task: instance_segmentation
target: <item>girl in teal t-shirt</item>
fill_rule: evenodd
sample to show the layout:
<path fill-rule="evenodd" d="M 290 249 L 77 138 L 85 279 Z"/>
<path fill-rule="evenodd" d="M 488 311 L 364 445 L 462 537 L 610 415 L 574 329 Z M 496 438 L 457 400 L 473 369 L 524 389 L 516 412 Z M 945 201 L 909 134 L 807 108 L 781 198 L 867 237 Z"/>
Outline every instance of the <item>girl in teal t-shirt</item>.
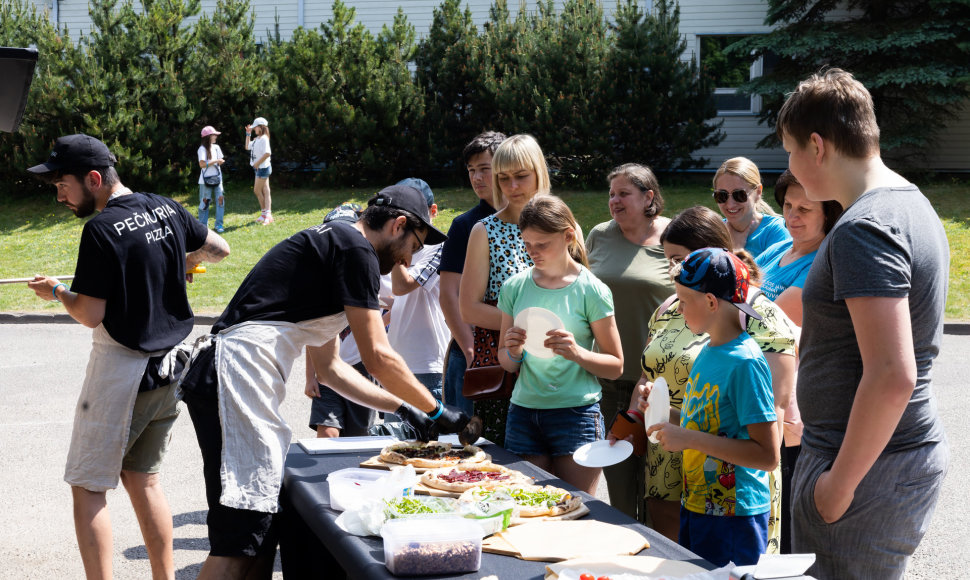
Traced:
<path fill-rule="evenodd" d="M 526 204 L 520 215 L 519 224 L 526 249 L 535 265 L 505 281 L 499 295 L 498 308 L 503 312 L 499 346 L 499 360 L 506 370 L 519 373 L 509 409 L 505 442 L 506 448 L 584 491 L 594 494 L 601 470 L 578 465 L 572 458 L 573 452 L 581 446 L 604 438 L 605 426 L 599 407 L 601 392 L 597 377 L 615 379 L 621 376 L 623 365 L 620 341 L 613 313 L 612 295 L 609 289 L 587 269 L 585 251 L 574 216 L 562 200 L 550 195 L 538 195 Z M 515 326 L 515 316 L 530 307 L 539 307 L 555 313 L 563 327 L 547 332 L 541 348 L 526 345 L 528 329 Z"/>

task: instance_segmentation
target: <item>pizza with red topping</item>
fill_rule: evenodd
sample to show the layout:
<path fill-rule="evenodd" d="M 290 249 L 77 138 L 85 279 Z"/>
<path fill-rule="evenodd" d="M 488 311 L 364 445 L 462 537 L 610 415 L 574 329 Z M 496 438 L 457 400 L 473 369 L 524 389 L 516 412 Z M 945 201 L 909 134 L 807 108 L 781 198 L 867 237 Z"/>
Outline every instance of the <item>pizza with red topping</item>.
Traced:
<path fill-rule="evenodd" d="M 416 441 L 406 441 L 392 444 L 384 448 L 379 457 L 382 462 L 394 464 L 411 465 L 417 468 L 429 468 L 452 467 L 462 464 L 475 464 L 489 461 L 490 457 L 479 447 L 470 445 L 454 448 L 450 444 L 434 441 L 424 443 Z"/>
<path fill-rule="evenodd" d="M 421 475 L 420 480 L 426 487 L 439 490 L 460 493 L 475 487 L 492 488 L 505 485 L 531 484 L 533 480 L 520 472 L 490 462 L 474 464 L 464 464 L 449 468 L 441 468 L 427 471 Z"/>

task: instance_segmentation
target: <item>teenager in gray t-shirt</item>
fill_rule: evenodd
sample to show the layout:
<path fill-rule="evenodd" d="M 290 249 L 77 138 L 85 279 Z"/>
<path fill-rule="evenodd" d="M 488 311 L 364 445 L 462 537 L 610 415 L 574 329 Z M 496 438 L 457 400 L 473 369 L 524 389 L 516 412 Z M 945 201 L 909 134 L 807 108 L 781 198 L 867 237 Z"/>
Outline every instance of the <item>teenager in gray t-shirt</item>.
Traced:
<path fill-rule="evenodd" d="M 812 201 L 837 200 L 846 210 L 820 247 L 803 289 L 803 326 L 797 396 L 804 427 L 801 452 L 791 482 L 791 522 L 793 551 L 817 554 L 809 574 L 819 578 L 902 579 L 910 556 L 920 543 L 935 509 L 950 456 L 930 385 L 932 363 L 939 350 L 949 263 L 948 245 L 939 218 L 919 189 L 884 164 L 880 156 L 879 135 L 872 98 L 864 86 L 843 70 L 829 69 L 801 82 L 779 111 L 777 131 L 789 156 L 789 167 Z"/>
<path fill-rule="evenodd" d="M 913 394 L 884 452 L 892 452 L 943 440 L 943 432 L 932 393 L 930 379 L 932 363 L 939 351 L 948 278 L 948 243 L 939 219 L 929 202 L 916 186 L 876 189 L 866 193 L 848 208 L 821 245 L 803 290 L 804 316 L 797 392 L 799 408 L 805 427 L 802 442 L 816 451 L 834 457 L 841 446 L 863 368 L 854 326 L 844 299 L 859 297 L 908 297 L 917 375 Z"/>

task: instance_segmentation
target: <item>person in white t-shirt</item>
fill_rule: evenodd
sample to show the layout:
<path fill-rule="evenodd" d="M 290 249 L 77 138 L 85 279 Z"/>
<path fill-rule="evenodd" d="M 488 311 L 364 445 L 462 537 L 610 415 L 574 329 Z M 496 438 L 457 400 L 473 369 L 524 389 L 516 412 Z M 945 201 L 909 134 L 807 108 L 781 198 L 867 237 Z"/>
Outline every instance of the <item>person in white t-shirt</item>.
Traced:
<path fill-rule="evenodd" d="M 402 356 L 408 367 L 419 381 L 426 386 L 436 399 L 441 400 L 442 392 L 442 376 L 444 357 L 451 336 L 439 303 L 440 287 L 439 268 L 443 244 L 424 246 L 414 255 L 408 268 L 399 263 L 391 270 L 392 292 L 395 297 L 390 312 L 390 324 L 388 330 L 388 339 L 393 348 Z M 437 209 L 431 189 L 422 179 L 408 178 L 397 184 L 415 188 L 423 194 L 428 203 L 430 217 L 433 221 L 437 214 Z"/>
<path fill-rule="evenodd" d="M 198 218 L 203 225 L 208 225 L 209 209 L 214 198 L 216 203 L 215 231 L 220 234 L 224 232 L 223 222 L 225 201 L 221 167 L 225 160 L 220 147 L 216 143 L 217 138 L 221 133 L 211 126 L 205 126 L 201 132 L 202 142 L 197 153 L 199 165 L 201 169 L 198 182 L 200 201 Z"/>
<path fill-rule="evenodd" d="M 267 120 L 262 117 L 257 117 L 252 124 L 245 127 L 246 133 L 245 148 L 251 152 L 251 158 L 250 162 L 255 172 L 255 178 L 253 190 L 260 204 L 261 212 L 255 221 L 263 226 L 274 222 L 271 211 L 271 196 L 269 178 L 272 172 L 270 138 L 270 133 Z M 255 133 L 256 138 L 252 139 Z"/>

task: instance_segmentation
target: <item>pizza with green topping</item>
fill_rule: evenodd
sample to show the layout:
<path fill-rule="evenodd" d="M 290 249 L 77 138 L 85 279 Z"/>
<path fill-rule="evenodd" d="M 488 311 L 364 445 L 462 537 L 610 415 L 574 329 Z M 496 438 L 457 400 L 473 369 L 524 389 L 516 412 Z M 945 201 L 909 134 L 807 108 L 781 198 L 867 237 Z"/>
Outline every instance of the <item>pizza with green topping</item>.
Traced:
<path fill-rule="evenodd" d="M 491 489 L 480 487 L 475 487 L 464 492 L 459 498 L 459 502 L 474 502 L 487 501 L 494 497 L 504 495 L 511 497 L 518 507 L 520 517 L 538 517 L 559 516 L 573 511 L 579 508 L 583 503 L 581 498 L 574 496 L 567 490 L 552 486 L 523 485 L 519 486 L 500 487 Z"/>

